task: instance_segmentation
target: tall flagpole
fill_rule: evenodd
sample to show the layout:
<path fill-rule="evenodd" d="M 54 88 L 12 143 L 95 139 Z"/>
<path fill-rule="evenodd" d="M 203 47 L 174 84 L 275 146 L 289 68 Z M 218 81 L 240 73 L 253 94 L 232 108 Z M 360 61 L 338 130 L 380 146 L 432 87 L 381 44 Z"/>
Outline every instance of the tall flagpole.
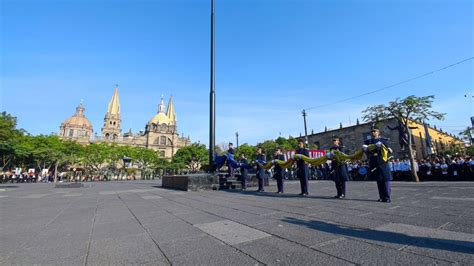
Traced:
<path fill-rule="evenodd" d="M 215 137 L 215 68 L 214 66 L 215 62 L 214 39 L 214 0 L 211 0 L 211 51 L 210 74 L 210 121 L 209 144 L 209 163 L 211 171 L 213 172 L 215 171 L 214 162 Z"/>

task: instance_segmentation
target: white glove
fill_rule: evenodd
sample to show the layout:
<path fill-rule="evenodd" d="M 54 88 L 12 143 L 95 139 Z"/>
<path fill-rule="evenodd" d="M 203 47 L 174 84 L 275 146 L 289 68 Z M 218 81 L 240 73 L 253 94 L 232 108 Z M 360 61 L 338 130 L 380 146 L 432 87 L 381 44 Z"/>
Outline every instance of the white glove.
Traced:
<path fill-rule="evenodd" d="M 382 144 L 379 140 L 375 145 L 379 148 L 383 145 Z"/>
<path fill-rule="evenodd" d="M 368 147 L 369 146 L 364 144 L 362 147 L 363 151 L 367 151 Z"/>

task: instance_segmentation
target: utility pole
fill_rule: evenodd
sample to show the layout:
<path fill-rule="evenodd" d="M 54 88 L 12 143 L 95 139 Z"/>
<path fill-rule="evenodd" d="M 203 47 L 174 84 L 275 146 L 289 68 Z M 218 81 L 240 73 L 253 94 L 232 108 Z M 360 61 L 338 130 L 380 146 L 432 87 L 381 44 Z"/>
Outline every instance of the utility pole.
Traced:
<path fill-rule="evenodd" d="M 238 150 L 239 144 L 239 133 L 237 132 L 235 133 L 236 137 L 236 152 Z"/>
<path fill-rule="evenodd" d="M 474 141 L 474 116 L 471 116 L 470 121 L 471 119 L 471 130 L 470 128 L 471 136 L 471 145 L 473 145 Z"/>
<path fill-rule="evenodd" d="M 214 0 L 211 0 L 211 41 L 210 76 L 210 121 L 209 144 L 209 164 L 211 172 L 215 172 L 214 160 L 215 138 L 215 79 L 215 58 L 214 35 L 214 28 L 215 30 L 214 22 L 215 24 L 214 17 Z"/>
<path fill-rule="evenodd" d="M 307 127 L 306 118 L 307 114 L 305 110 L 303 109 L 302 113 L 304 121 L 305 138 L 305 143 L 306 147 L 310 146 L 307 144 L 309 144 L 308 142 Z"/>

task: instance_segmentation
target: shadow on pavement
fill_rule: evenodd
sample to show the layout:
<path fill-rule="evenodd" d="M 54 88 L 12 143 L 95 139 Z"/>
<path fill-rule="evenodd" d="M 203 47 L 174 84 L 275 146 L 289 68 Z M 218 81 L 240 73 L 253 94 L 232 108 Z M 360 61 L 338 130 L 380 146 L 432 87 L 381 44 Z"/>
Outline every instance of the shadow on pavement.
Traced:
<path fill-rule="evenodd" d="M 320 231 L 354 238 L 358 238 L 383 242 L 433 249 L 442 250 L 453 252 L 459 252 L 463 253 L 474 254 L 474 242 L 463 241 L 423 237 L 411 236 L 399 233 L 390 232 L 343 226 L 315 220 L 311 221 L 307 221 L 291 217 L 287 217 L 281 221 L 289 223 L 308 227 L 308 228 Z"/>
<path fill-rule="evenodd" d="M 274 192 L 264 192 L 250 191 L 226 190 L 222 190 L 229 193 L 240 194 L 258 196 L 264 197 L 279 198 L 300 198 L 317 199 L 330 200 L 339 201 L 343 200 L 344 201 L 354 201 L 373 202 L 377 202 L 377 200 L 357 199 L 350 198 L 338 199 L 333 198 L 335 197 L 315 196 L 311 195 L 305 196 L 303 196 L 295 194 L 278 194 Z"/>

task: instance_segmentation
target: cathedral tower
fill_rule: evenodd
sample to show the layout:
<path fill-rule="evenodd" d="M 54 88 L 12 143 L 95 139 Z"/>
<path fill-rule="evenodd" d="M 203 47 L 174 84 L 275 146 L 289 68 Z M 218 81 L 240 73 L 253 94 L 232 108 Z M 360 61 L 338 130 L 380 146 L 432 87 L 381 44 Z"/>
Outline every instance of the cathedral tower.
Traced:
<path fill-rule="evenodd" d="M 120 104 L 118 90 L 118 85 L 116 85 L 114 93 L 108 105 L 108 108 L 104 120 L 104 125 L 102 129 L 102 138 L 107 141 L 116 141 L 121 134 L 121 127 L 120 108 Z"/>

